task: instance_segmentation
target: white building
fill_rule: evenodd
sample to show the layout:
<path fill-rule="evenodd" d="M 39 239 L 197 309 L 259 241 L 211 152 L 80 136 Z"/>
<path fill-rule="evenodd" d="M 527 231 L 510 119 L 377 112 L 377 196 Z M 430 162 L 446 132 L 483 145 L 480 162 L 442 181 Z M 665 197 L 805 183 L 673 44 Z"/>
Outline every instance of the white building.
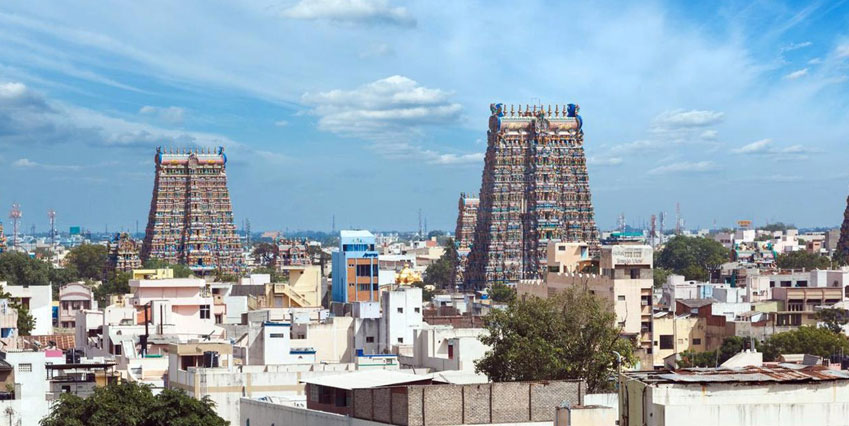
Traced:
<path fill-rule="evenodd" d="M 31 286 L 21 285 L 15 286 L 9 285 L 5 282 L 0 282 L 0 287 L 9 294 L 11 299 L 20 304 L 27 307 L 35 321 L 35 325 L 30 334 L 33 335 L 51 335 L 53 330 L 52 313 L 52 289 L 50 285 Z"/>
<path fill-rule="evenodd" d="M 827 426 L 847 426 L 849 409 L 849 373 L 820 366 L 806 366 L 783 364 L 771 367 L 753 366 L 734 369 L 689 370 L 684 372 L 655 371 L 629 372 L 621 374 L 619 396 L 620 426 L 660 426 L 664 425 L 711 426 L 720 425 L 753 426 L 757 425 L 786 426 L 810 425 Z"/>
<path fill-rule="evenodd" d="M 399 356 L 399 362 L 408 367 L 427 368 L 436 371 L 458 370 L 473 373 L 475 368 L 474 362 L 482 358 L 491 348 L 480 341 L 480 337 L 487 334 L 487 330 L 479 328 L 454 328 L 449 325 L 437 325 L 431 326 L 426 324 L 423 328 L 416 330 L 414 334 L 413 348 L 411 356 Z"/>
<path fill-rule="evenodd" d="M 423 323 L 422 306 L 422 289 L 414 287 L 402 287 L 396 290 L 383 292 L 381 299 L 382 311 L 380 338 L 383 348 L 388 349 L 400 345 L 409 345 L 413 343 L 414 330 L 421 328 Z"/>
<path fill-rule="evenodd" d="M 47 377 L 46 367 L 47 357 L 45 352 L 21 351 L 0 352 L 0 376 L 5 376 L 6 387 L 14 390 L 14 400 L 0 400 L 0 415 L 3 424 L 9 424 L 25 426 L 37 426 L 42 418 L 48 414 L 49 406 L 48 400 L 49 384 Z"/>

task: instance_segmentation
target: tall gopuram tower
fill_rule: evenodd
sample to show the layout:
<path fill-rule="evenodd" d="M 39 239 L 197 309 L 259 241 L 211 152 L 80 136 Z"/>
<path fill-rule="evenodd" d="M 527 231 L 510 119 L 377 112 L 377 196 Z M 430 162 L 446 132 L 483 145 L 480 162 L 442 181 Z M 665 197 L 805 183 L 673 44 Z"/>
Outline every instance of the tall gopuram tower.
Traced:
<path fill-rule="evenodd" d="M 2 221 L 0 221 L 0 253 L 4 252 L 6 249 L 6 238 L 4 233 Z"/>
<path fill-rule="evenodd" d="M 170 263 L 183 263 L 199 274 L 219 270 L 231 273 L 238 272 L 241 262 L 241 245 L 235 229 L 226 176 L 227 158 L 221 147 L 216 151 L 200 149 L 163 152 L 161 148 L 157 148 L 155 160 L 156 172 L 149 217 L 141 253 L 142 262 L 152 258 L 162 259 Z"/>
<path fill-rule="evenodd" d="M 458 205 L 458 217 L 456 226 L 454 240 L 457 250 L 459 260 L 455 272 L 455 286 L 462 286 L 464 282 L 465 272 L 468 267 L 468 257 L 473 244 L 479 206 L 480 200 L 476 195 L 472 195 L 465 193 L 461 193 Z"/>
<path fill-rule="evenodd" d="M 546 268 L 546 246 L 549 241 L 586 241 L 597 253 L 598 235 L 594 217 L 583 145 L 582 119 L 578 114 L 579 106 L 572 104 L 545 108 L 541 106 L 510 108 L 509 113 L 502 104 L 492 104 L 489 121 L 488 144 L 485 158 L 476 228 L 465 279 L 466 289 L 479 289 L 497 283 L 511 283 L 523 279 L 541 279 Z"/>

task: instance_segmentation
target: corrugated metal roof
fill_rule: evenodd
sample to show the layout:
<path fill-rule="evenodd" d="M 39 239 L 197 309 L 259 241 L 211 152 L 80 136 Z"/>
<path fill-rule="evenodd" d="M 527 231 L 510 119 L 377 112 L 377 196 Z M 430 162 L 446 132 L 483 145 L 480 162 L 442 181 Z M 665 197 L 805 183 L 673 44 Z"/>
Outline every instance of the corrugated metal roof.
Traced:
<path fill-rule="evenodd" d="M 652 384 L 663 383 L 757 383 L 772 382 L 783 383 L 817 381 L 849 380 L 849 371 L 841 370 L 832 370 L 820 365 L 810 366 L 795 364 L 779 364 L 770 366 L 737 368 L 731 369 L 706 369 L 696 368 L 688 369 L 633 372 L 623 373 L 628 377 Z"/>

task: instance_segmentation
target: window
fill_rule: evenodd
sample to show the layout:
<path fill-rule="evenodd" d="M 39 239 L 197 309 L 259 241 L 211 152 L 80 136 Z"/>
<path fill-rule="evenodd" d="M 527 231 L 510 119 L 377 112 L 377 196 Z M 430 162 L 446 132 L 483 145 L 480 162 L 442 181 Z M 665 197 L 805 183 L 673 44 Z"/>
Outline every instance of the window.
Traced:
<path fill-rule="evenodd" d="M 333 391 L 335 389 L 324 386 L 319 386 L 319 404 L 330 404 L 331 402 Z"/>
<path fill-rule="evenodd" d="M 660 338 L 660 349 L 662 350 L 669 349 L 673 349 L 674 347 L 674 339 L 672 335 L 661 335 Z"/>
<path fill-rule="evenodd" d="M 403 343 L 403 337 L 399 337 L 398 339 L 397 337 L 397 342 L 399 343 Z"/>
<path fill-rule="evenodd" d="M 370 265 L 366 264 L 364 265 L 356 265 L 356 276 L 361 277 L 367 277 L 378 276 L 378 265 Z"/>
<path fill-rule="evenodd" d="M 694 346 L 695 345 L 701 345 L 701 339 L 699 338 L 693 338 L 692 342 Z"/>
<path fill-rule="evenodd" d="M 633 279 L 639 279 L 640 277 L 640 269 L 638 268 L 634 268 L 630 269 L 630 278 Z"/>
<path fill-rule="evenodd" d="M 421 308 L 417 307 L 415 309 L 414 307 L 414 312 L 416 313 L 420 313 L 420 309 Z"/>
<path fill-rule="evenodd" d="M 558 251 L 565 251 L 566 249 L 566 247 L 564 246 L 558 246 Z"/>
<path fill-rule="evenodd" d="M 207 319 L 211 318 L 210 313 L 211 315 L 210 305 L 201 305 L 200 308 L 200 318 L 203 319 Z"/>
<path fill-rule="evenodd" d="M 624 295 L 618 295 L 617 298 L 618 301 L 624 301 L 626 300 L 626 296 Z"/>
<path fill-rule="evenodd" d="M 347 405 L 347 391 L 340 389 L 336 389 L 335 394 L 335 406 L 338 407 L 346 407 Z"/>
<path fill-rule="evenodd" d="M 18 371 L 21 372 L 31 372 L 32 370 L 32 364 L 30 363 L 22 363 L 18 365 Z"/>
<path fill-rule="evenodd" d="M 366 343 L 374 343 L 374 337 L 372 336 L 366 336 L 366 340 L 365 338 Z"/>
<path fill-rule="evenodd" d="M 796 287 L 808 287 L 808 283 L 807 280 L 800 280 L 796 282 Z"/>
<path fill-rule="evenodd" d="M 403 307 L 398 307 L 397 310 L 398 313 L 403 313 L 404 311 Z"/>

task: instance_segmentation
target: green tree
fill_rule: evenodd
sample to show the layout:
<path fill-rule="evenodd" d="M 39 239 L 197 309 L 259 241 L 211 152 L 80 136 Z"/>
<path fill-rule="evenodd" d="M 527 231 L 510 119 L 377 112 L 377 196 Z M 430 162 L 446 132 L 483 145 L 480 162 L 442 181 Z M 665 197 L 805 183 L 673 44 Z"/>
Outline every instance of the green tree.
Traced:
<path fill-rule="evenodd" d="M 746 349 L 754 349 L 758 351 L 762 351 L 763 347 L 758 340 L 754 340 L 754 348 L 751 347 L 751 341 L 742 337 L 736 336 L 725 337 L 719 350 L 703 352 L 685 351 L 681 353 L 681 358 L 677 363 L 679 368 L 700 367 L 716 367 L 722 364 L 730 358 Z"/>
<path fill-rule="evenodd" d="M 776 267 L 783 269 L 804 269 L 808 270 L 819 269 L 829 269 L 832 263 L 831 258 L 808 252 L 803 250 L 799 250 L 779 255 L 776 259 Z"/>
<path fill-rule="evenodd" d="M 255 274 L 269 274 L 272 283 L 279 283 L 288 282 L 288 278 L 274 268 L 270 267 L 257 267 L 259 268 L 254 268 L 251 272 Z"/>
<path fill-rule="evenodd" d="M 132 273 L 120 271 L 111 275 L 107 281 L 102 283 L 98 286 L 94 287 L 94 297 L 98 302 L 99 306 L 104 307 L 108 305 L 110 295 L 126 294 L 131 292 L 129 282 L 132 278 Z M 88 283 L 91 287 L 91 283 Z"/>
<path fill-rule="evenodd" d="M 692 368 L 696 367 L 705 368 L 713 368 L 719 365 L 715 351 L 697 352 L 689 350 L 686 350 L 680 353 L 680 358 L 677 362 L 677 368 Z"/>
<path fill-rule="evenodd" d="M 102 245 L 90 244 L 83 244 L 70 250 L 66 258 L 68 268 L 73 268 L 76 272 L 78 277 L 83 279 L 98 280 L 105 280 L 104 276 L 108 257 L 108 248 Z"/>
<path fill-rule="evenodd" d="M 17 319 L 17 324 L 18 334 L 22 336 L 29 336 L 31 332 L 35 327 L 35 319 L 30 313 L 29 309 L 26 305 L 18 304 L 12 304 L 13 308 L 17 311 L 18 318 Z"/>
<path fill-rule="evenodd" d="M 475 363 L 477 373 L 486 374 L 491 381 L 519 381 L 581 379 L 586 380 L 590 393 L 611 390 L 618 359 L 614 351 L 622 356 L 623 368 L 630 366 L 635 361 L 632 342 L 621 337 L 619 328 L 615 326 L 616 317 L 610 304 L 585 291 L 570 289 L 546 299 L 531 297 L 523 300 L 517 299 L 506 309 L 492 310 L 484 319 L 484 325 L 489 333 L 479 339 L 492 349 L 483 357 Z"/>
<path fill-rule="evenodd" d="M 816 315 L 818 320 L 824 323 L 824 326 L 835 333 L 842 333 L 842 326 L 849 323 L 849 313 L 846 309 L 834 308 L 828 308 L 818 311 Z"/>
<path fill-rule="evenodd" d="M 412 284 L 415 287 L 422 289 L 422 295 L 423 301 L 428 302 L 432 301 L 433 297 L 436 293 L 435 291 L 428 289 L 424 283 L 420 282 L 417 282 Z"/>
<path fill-rule="evenodd" d="M 7 281 L 9 285 L 48 285 L 50 281 L 50 267 L 48 263 L 43 261 L 31 258 L 24 253 L 14 251 L 0 252 L 0 280 Z"/>
<path fill-rule="evenodd" d="M 439 259 L 428 266 L 425 271 L 424 278 L 426 283 L 431 284 L 440 289 L 448 289 L 453 288 L 455 279 L 456 267 L 459 262 L 458 254 L 453 239 L 449 238 L 444 245 L 445 250 L 443 254 Z"/>
<path fill-rule="evenodd" d="M 148 386 L 126 381 L 119 384 L 111 384 L 105 387 L 96 388 L 93 395 L 85 399 L 69 393 L 63 393 L 45 418 L 40 421 L 41 426 L 161 426 L 167 425 L 180 426 L 225 426 L 230 424 L 214 412 L 214 403 L 207 397 L 196 399 L 179 390 L 165 389 L 155 397 Z"/>
<path fill-rule="evenodd" d="M 512 287 L 502 283 L 495 283 L 490 289 L 489 293 L 492 300 L 496 302 L 503 303 L 507 303 L 511 302 L 515 300 L 516 294 L 516 290 Z"/>
<path fill-rule="evenodd" d="M 666 283 L 668 278 L 673 272 L 669 270 L 661 267 L 655 267 L 653 270 L 653 288 L 660 288 Z"/>
<path fill-rule="evenodd" d="M 664 248 L 657 254 L 655 266 L 670 270 L 679 275 L 684 275 L 687 280 L 707 280 L 712 272 L 718 269 L 721 265 L 729 260 L 730 252 L 720 243 L 711 239 L 699 237 L 675 236 L 669 240 Z"/>
<path fill-rule="evenodd" d="M 775 223 L 766 225 L 758 228 L 760 230 L 771 232 L 781 231 L 782 232 L 786 231 L 789 229 L 795 229 L 795 226 L 791 224 L 785 224 L 781 222 L 777 222 Z"/>
<path fill-rule="evenodd" d="M 187 278 L 192 276 L 193 274 L 192 270 L 185 264 L 171 264 L 164 260 L 153 258 L 155 259 L 150 259 L 143 263 L 143 267 L 146 269 L 172 269 L 175 278 Z"/>
<path fill-rule="evenodd" d="M 764 342 L 763 351 L 765 361 L 773 361 L 783 354 L 809 354 L 823 357 L 827 357 L 836 354 L 849 354 L 849 338 L 843 334 L 835 333 L 827 328 L 820 328 L 812 326 L 803 326 L 797 329 L 773 335 Z"/>

